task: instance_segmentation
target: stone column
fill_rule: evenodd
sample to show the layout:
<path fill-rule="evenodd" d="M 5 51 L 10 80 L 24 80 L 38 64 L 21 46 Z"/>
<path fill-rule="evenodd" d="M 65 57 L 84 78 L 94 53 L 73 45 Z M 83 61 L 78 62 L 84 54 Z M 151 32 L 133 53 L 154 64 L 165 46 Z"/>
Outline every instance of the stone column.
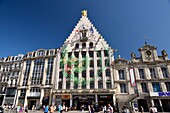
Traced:
<path fill-rule="evenodd" d="M 14 105 L 14 106 L 18 105 L 18 103 L 19 97 L 21 93 L 21 89 L 18 89 L 17 92 L 16 99 Z"/>
<path fill-rule="evenodd" d="M 101 55 L 102 59 L 101 57 L 102 63 L 102 73 L 103 85 L 103 89 L 107 88 L 106 87 L 106 78 L 105 69 L 106 71 L 105 63 L 104 54 L 104 50 L 102 48 L 101 53 Z"/>
<path fill-rule="evenodd" d="M 96 93 L 95 96 L 95 103 L 98 103 L 98 98 Z"/>
<path fill-rule="evenodd" d="M 148 85 L 148 90 L 149 92 L 153 92 L 153 88 L 151 83 L 148 83 L 147 87 Z"/>
<path fill-rule="evenodd" d="M 90 67 L 89 69 L 90 65 L 89 67 L 90 62 L 89 53 L 88 49 L 86 49 L 86 66 L 87 66 L 86 69 L 86 88 L 89 89 L 90 89 L 90 74 L 89 76 Z M 93 52 L 94 58 L 96 58 L 96 56 L 95 52 Z M 93 60 L 94 62 L 95 65 L 95 60 Z M 87 64 L 88 64 L 89 65 L 87 65 Z"/>
<path fill-rule="evenodd" d="M 162 82 L 160 83 L 162 91 L 162 92 L 166 92 L 167 91 L 166 86 L 164 82 Z"/>
<path fill-rule="evenodd" d="M 78 74 L 79 78 L 78 76 L 78 89 L 82 89 L 82 72 L 81 70 Z M 79 52 L 79 64 L 83 63 L 82 62 L 82 56 L 80 52 L 80 49 Z"/>
<path fill-rule="evenodd" d="M 46 82 L 47 70 L 48 60 L 49 59 L 45 58 L 44 69 L 43 74 L 42 85 L 44 86 Z"/>
<path fill-rule="evenodd" d="M 94 60 L 95 58 L 94 62 L 95 60 L 94 65 L 94 79 L 93 77 L 94 81 L 94 88 L 97 89 L 98 87 L 98 74 L 97 70 L 98 72 L 97 61 L 96 63 L 97 59 L 97 55 L 96 54 L 98 53 L 94 52 Z M 96 47 L 95 50 L 97 50 Z"/>

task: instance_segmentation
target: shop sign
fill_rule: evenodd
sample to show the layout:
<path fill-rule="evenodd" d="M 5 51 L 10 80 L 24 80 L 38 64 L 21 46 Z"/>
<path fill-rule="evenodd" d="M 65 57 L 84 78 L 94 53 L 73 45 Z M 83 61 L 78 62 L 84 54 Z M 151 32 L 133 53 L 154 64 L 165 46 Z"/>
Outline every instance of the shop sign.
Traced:
<path fill-rule="evenodd" d="M 105 96 L 107 95 L 103 96 L 100 96 L 100 98 L 111 98 L 111 96 Z"/>
<path fill-rule="evenodd" d="M 109 90 L 107 89 L 101 89 L 103 90 L 99 89 L 97 89 L 92 92 L 94 93 L 109 93 Z"/>
<path fill-rule="evenodd" d="M 161 96 L 170 96 L 170 92 L 159 92 L 158 95 Z"/>
<path fill-rule="evenodd" d="M 89 90 L 83 90 L 82 93 L 89 93 L 91 91 Z"/>
<path fill-rule="evenodd" d="M 165 97 L 170 96 L 170 92 L 150 92 L 150 96 L 156 96 Z"/>
<path fill-rule="evenodd" d="M 70 95 L 62 95 L 62 99 L 70 99 Z"/>

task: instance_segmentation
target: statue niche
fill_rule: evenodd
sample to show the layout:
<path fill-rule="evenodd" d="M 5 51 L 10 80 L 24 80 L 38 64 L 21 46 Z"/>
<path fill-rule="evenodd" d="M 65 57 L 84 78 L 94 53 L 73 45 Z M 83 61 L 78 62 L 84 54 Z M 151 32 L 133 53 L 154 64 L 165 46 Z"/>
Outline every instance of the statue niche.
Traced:
<path fill-rule="evenodd" d="M 85 29 L 84 30 L 80 30 L 81 34 L 80 41 L 84 42 L 88 40 L 87 35 L 87 31 L 89 30 Z"/>

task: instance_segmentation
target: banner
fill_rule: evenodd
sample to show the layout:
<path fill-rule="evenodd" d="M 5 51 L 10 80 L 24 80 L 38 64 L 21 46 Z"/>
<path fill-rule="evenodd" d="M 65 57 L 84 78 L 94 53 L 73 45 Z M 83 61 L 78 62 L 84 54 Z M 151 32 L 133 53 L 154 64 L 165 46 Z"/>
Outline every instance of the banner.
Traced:
<path fill-rule="evenodd" d="M 130 82 L 132 87 L 136 86 L 136 82 L 135 77 L 134 68 L 130 68 L 129 70 L 130 78 Z"/>

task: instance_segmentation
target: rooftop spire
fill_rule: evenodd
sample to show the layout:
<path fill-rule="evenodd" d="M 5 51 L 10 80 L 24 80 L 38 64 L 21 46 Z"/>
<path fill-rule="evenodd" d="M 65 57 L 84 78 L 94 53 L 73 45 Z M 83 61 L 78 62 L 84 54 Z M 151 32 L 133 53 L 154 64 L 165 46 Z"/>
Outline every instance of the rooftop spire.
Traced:
<path fill-rule="evenodd" d="M 81 11 L 82 15 L 83 16 L 87 16 L 87 10 L 83 10 Z"/>

